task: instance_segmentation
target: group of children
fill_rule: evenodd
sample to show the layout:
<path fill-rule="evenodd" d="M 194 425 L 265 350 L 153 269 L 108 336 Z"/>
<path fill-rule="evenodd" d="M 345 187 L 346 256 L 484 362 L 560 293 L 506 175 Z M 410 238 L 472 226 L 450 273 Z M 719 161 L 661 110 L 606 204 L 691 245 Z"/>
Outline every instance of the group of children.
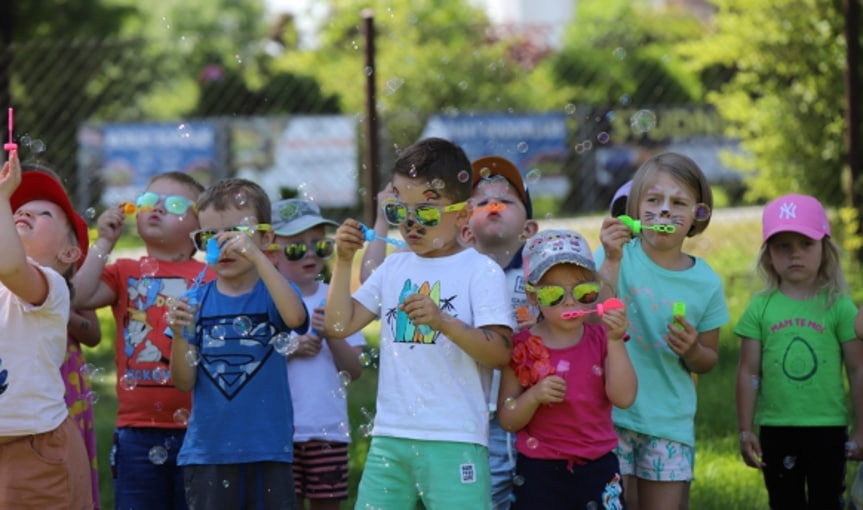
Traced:
<path fill-rule="evenodd" d="M 74 210 L 60 181 L 44 171 L 23 172 L 14 150 L 0 173 L 0 240 L 8 249 L 0 264 L 0 306 L 7 333 L 0 342 L 0 508 L 90 508 L 96 506 L 87 447 L 66 406 L 61 370 L 69 336 L 88 345 L 98 341 L 91 309 L 110 305 L 117 324 L 116 348 L 118 413 L 111 460 L 116 508 L 199 508 L 336 509 L 347 496 L 349 430 L 344 385 L 362 374 L 363 327 L 380 320 L 380 371 L 372 438 L 359 487 L 356 508 L 635 509 L 685 509 L 694 469 L 695 374 L 709 372 L 718 361 L 719 329 L 730 320 L 720 279 L 705 261 L 682 250 L 685 239 L 702 233 L 710 223 L 713 201 L 709 183 L 693 160 L 671 152 L 648 159 L 616 197 L 626 204 L 603 221 L 595 254 L 581 234 L 567 229 L 539 230 L 520 171 L 507 159 L 492 155 L 470 162 L 460 146 L 432 137 L 402 150 L 394 165 L 391 183 L 378 196 L 377 240 L 368 242 L 366 227 L 352 218 L 340 224 L 323 218 L 315 203 L 291 198 L 273 203 L 257 183 L 229 177 L 204 188 L 184 173 L 170 172 L 154 177 L 135 203 L 136 228 L 146 247 L 145 257 L 106 262 L 126 223 L 124 207 L 110 207 L 99 217 L 96 241 L 90 246 L 85 222 Z M 755 295 L 733 331 L 742 338 L 737 385 L 737 406 L 741 453 L 747 465 L 763 470 L 771 508 L 841 508 L 846 459 L 863 459 L 863 342 L 863 318 L 850 300 L 824 208 L 812 197 L 790 194 L 765 206 L 759 267 L 767 288 Z M 842 368 L 848 375 L 857 422 L 850 441 Z M 407 246 L 387 255 L 382 239 L 396 226 Z M 355 288 L 354 257 L 364 247 L 359 288 Z M 333 256 L 330 284 L 319 281 L 326 259 Z"/>

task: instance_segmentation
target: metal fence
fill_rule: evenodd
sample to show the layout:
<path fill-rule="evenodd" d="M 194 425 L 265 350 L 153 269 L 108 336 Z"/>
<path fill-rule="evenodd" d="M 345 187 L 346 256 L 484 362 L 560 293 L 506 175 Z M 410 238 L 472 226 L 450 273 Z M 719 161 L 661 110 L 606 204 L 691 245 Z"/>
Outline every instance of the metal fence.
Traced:
<path fill-rule="evenodd" d="M 265 76 L 265 86 L 252 90 L 236 65 L 226 65 L 213 56 L 196 56 L 192 50 L 197 41 L 185 35 L 178 40 L 89 40 L 33 41 L 0 48 L 0 66 L 10 77 L 10 104 L 16 111 L 15 137 L 23 160 L 35 161 L 53 168 L 63 177 L 80 210 L 97 206 L 103 184 L 98 163 L 78 149 L 86 137 L 98 136 L 98 132 L 81 128 L 102 123 L 157 121 L 175 122 L 179 132 L 189 119 L 217 119 L 224 123 L 250 117 L 339 112 L 339 98 L 323 93 L 315 80 L 286 73 Z M 648 153 L 673 142 L 676 132 L 701 132 L 710 147 L 721 143 L 721 122 L 710 108 L 686 106 L 686 93 L 678 89 L 659 66 L 645 64 L 633 97 L 610 88 L 600 97 L 584 96 L 586 101 L 564 107 L 569 118 L 568 151 L 559 171 L 573 183 L 565 197 L 558 197 L 569 211 L 594 211 L 604 207 L 617 185 L 624 181 Z M 438 111 L 390 111 L 380 115 L 382 169 L 387 168 L 393 156 L 394 129 L 417 134 L 430 115 L 450 112 L 443 108 Z M 600 61 L 583 56 L 559 59 L 560 72 L 571 73 L 574 82 L 587 84 L 595 80 L 614 82 Z M 214 178 L 232 174 L 231 152 L 225 151 L 212 171 Z M 236 59 L 260 75 L 267 74 L 257 56 L 235 55 Z M 512 56 L 530 66 L 532 53 L 513 47 Z M 189 111 L 187 119 L 173 118 L 170 111 Z M 361 128 L 361 112 L 340 112 L 354 117 Z M 388 81 L 378 85 L 384 93 L 394 85 Z M 358 176 L 362 174 L 362 154 L 357 161 Z M 365 190 L 360 177 L 360 193 L 367 195 L 375 190 Z"/>

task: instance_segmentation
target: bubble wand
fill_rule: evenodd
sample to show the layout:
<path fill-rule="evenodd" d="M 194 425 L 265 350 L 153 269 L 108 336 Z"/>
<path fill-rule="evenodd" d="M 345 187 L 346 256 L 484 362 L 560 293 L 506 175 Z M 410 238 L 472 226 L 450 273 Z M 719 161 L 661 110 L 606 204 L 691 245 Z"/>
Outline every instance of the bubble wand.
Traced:
<path fill-rule="evenodd" d="M 618 217 L 624 225 L 628 226 L 632 231 L 633 234 L 638 235 L 644 230 L 652 230 L 656 232 L 671 234 L 676 233 L 676 226 L 668 224 L 647 225 L 643 225 L 641 221 L 633 218 L 627 215 L 622 215 Z"/>
<path fill-rule="evenodd" d="M 198 292 L 209 265 L 217 263 L 220 255 L 221 249 L 218 244 L 217 238 L 212 237 L 207 241 L 205 259 L 206 265 L 195 278 L 190 286 L 180 297 L 187 299 L 187 303 L 192 310 L 192 313 L 196 315 L 199 304 Z M 193 338 L 193 331 L 184 327 L 183 336 L 188 339 Z"/>
<path fill-rule="evenodd" d="M 404 248 L 408 245 L 405 241 L 388 237 L 384 237 L 378 236 L 376 232 L 365 225 L 361 223 L 361 229 L 363 233 L 365 240 L 369 242 L 379 239 L 398 248 Z"/>
<path fill-rule="evenodd" d="M 618 298 L 612 297 L 599 304 L 593 309 L 579 310 L 572 310 L 563 312 L 559 315 L 561 319 L 566 320 L 573 319 L 595 313 L 602 317 L 606 311 L 618 309 L 623 309 L 625 306 L 623 302 Z"/>
<path fill-rule="evenodd" d="M 17 150 L 18 146 L 17 144 L 13 142 L 14 113 L 13 108 L 9 107 L 8 110 L 8 120 L 9 142 L 4 145 L 4 150 L 8 152 L 15 150 Z"/>

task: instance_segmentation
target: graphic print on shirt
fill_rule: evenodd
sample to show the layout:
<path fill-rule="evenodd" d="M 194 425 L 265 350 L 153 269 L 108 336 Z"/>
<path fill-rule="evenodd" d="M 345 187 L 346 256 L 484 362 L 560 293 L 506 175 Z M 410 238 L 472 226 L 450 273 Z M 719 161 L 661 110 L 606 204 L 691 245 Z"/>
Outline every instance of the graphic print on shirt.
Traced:
<path fill-rule="evenodd" d="M 817 372 L 819 363 L 815 350 L 806 339 L 801 336 L 807 329 L 812 329 L 819 334 L 824 331 L 824 326 L 818 322 L 805 318 L 788 318 L 770 326 L 770 333 L 774 335 L 779 344 L 785 346 L 782 353 L 781 365 L 784 375 L 789 379 L 795 381 L 805 381 L 813 377 Z M 786 330 L 793 325 L 793 330 Z"/>
<path fill-rule="evenodd" d="M 410 279 L 406 280 L 399 297 L 399 307 L 389 309 L 386 314 L 386 321 L 393 334 L 394 342 L 401 343 L 411 343 L 434 344 L 440 333 L 423 324 L 418 326 L 413 324 L 406 313 L 399 308 L 407 296 L 416 293 L 427 295 L 443 312 L 454 313 L 455 309 L 451 302 L 457 297 L 456 295 L 446 298 L 441 298 L 440 280 L 432 284 L 426 281 L 419 285 L 414 284 Z"/>
<path fill-rule="evenodd" d="M 167 311 L 167 299 L 180 297 L 186 290 L 187 286 L 186 280 L 180 277 L 174 278 L 145 277 L 140 278 L 131 277 L 127 279 L 128 303 L 126 322 L 123 327 L 123 349 L 126 359 L 126 373 L 133 377 L 137 386 L 164 386 L 168 384 L 170 342 L 164 335 L 164 316 Z"/>
<path fill-rule="evenodd" d="M 7 376 L 8 378 L 8 371 L 2 368 L 2 358 L 0 358 L 0 396 L 4 393 L 8 387 Z"/>
<path fill-rule="evenodd" d="M 273 340 L 278 332 L 275 326 L 270 324 L 267 313 L 245 315 L 251 321 L 251 330 L 243 326 L 239 332 L 235 326 L 237 315 L 202 318 L 197 326 L 196 334 L 201 340 L 200 349 L 201 359 L 200 366 L 205 374 L 228 400 L 232 400 L 238 393 L 255 375 L 274 352 Z"/>

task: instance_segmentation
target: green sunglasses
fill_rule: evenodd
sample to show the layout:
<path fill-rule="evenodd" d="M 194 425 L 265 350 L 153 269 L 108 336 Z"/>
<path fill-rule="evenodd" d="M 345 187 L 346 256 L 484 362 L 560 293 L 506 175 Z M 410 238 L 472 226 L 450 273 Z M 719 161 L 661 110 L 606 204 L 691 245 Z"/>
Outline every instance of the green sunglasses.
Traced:
<path fill-rule="evenodd" d="M 179 195 L 161 195 L 151 191 L 140 194 L 136 201 L 136 208 L 139 210 L 151 210 L 155 209 L 156 205 L 162 200 L 165 210 L 172 214 L 179 215 L 183 215 L 191 208 L 193 212 L 197 212 L 195 204 L 187 198 Z"/>
<path fill-rule="evenodd" d="M 592 304 L 597 302 L 599 297 L 600 284 L 597 282 L 584 282 L 571 286 L 552 285 L 536 286 L 529 284 L 525 284 L 525 290 L 536 293 L 537 300 L 541 306 L 548 307 L 554 306 L 561 303 L 565 298 L 567 290 L 570 290 L 573 297 L 578 303 L 585 304 Z"/>

